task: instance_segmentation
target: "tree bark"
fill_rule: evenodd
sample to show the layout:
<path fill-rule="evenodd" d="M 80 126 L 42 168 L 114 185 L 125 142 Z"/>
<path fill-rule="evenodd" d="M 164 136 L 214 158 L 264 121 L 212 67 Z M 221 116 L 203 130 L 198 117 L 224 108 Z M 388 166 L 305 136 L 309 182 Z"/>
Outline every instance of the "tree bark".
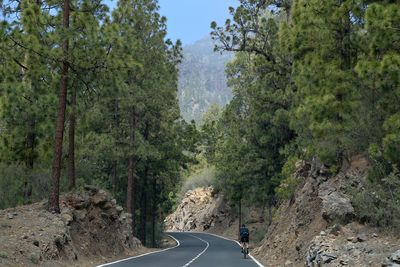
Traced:
<path fill-rule="evenodd" d="M 133 156 L 129 156 L 128 165 L 128 173 L 127 190 L 127 194 L 126 203 L 127 211 L 133 214 L 134 216 L 133 205 L 133 163 Z M 133 219 L 133 216 L 132 217 Z"/>
<path fill-rule="evenodd" d="M 112 168 L 112 176 L 111 178 L 112 190 L 114 196 L 116 193 L 117 174 L 117 170 L 118 164 L 117 166 L 117 161 L 115 161 L 117 160 L 113 161 Z"/>
<path fill-rule="evenodd" d="M 145 171 L 143 181 L 143 187 L 141 197 L 141 209 L 140 216 L 141 214 L 140 223 L 141 228 L 140 237 L 141 241 L 144 246 L 146 245 L 146 232 L 147 212 L 147 182 L 149 169 L 147 165 L 146 164 Z"/>
<path fill-rule="evenodd" d="M 152 247 L 154 248 L 157 246 L 156 241 L 156 226 L 157 208 L 157 188 L 156 179 L 157 178 L 153 177 L 152 185 L 153 189 L 152 191 L 153 195 L 152 206 Z"/>
<path fill-rule="evenodd" d="M 127 193 L 126 204 L 128 212 L 132 213 L 132 222 L 133 230 L 135 227 L 135 221 L 134 200 L 133 194 L 134 190 L 134 176 L 135 158 L 133 154 L 134 152 L 135 133 L 136 125 L 136 116 L 134 108 L 132 108 L 131 113 L 131 125 L 130 144 L 130 148 L 128 160 L 128 174 L 127 189 Z"/>
<path fill-rule="evenodd" d="M 28 123 L 28 127 L 29 127 L 26 138 L 26 147 L 28 151 L 28 153 L 26 159 L 26 165 L 28 172 L 27 176 L 25 176 L 24 185 L 24 204 L 28 204 L 31 202 L 32 190 L 32 183 L 29 176 L 31 171 L 33 170 L 34 165 L 34 161 L 35 139 L 35 121 L 32 117 Z"/>
<path fill-rule="evenodd" d="M 59 95 L 58 114 L 57 113 L 56 127 L 54 148 L 54 152 L 52 168 L 52 187 L 50 196 L 48 209 L 53 212 L 60 213 L 59 200 L 59 186 L 61 169 L 62 157 L 62 151 L 64 128 L 67 93 L 68 79 L 68 71 L 69 69 L 67 57 L 68 57 L 68 50 L 69 46 L 67 37 L 65 37 L 62 45 L 63 55 L 63 60 L 61 66 L 61 79 Z M 66 31 L 69 27 L 69 13 L 70 9 L 69 4 L 69 0 L 64 0 L 63 13 L 63 27 Z"/>
<path fill-rule="evenodd" d="M 242 202 L 240 197 L 239 202 L 239 218 L 238 233 L 238 240 L 240 240 L 240 230 L 242 222 Z"/>
<path fill-rule="evenodd" d="M 68 175 L 68 185 L 69 189 L 71 189 L 75 188 L 76 182 L 75 156 L 75 139 L 76 117 L 76 86 L 74 86 L 72 90 L 71 108 L 71 112 L 69 118 L 69 131 L 68 162 L 67 169 Z"/>

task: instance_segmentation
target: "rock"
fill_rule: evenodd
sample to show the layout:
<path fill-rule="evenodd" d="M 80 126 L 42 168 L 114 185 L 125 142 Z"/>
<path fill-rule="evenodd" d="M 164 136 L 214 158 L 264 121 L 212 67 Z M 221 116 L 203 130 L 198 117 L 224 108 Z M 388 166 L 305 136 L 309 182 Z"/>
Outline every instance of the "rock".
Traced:
<path fill-rule="evenodd" d="M 2 228 L 12 228 L 12 226 L 10 224 L 6 223 L 1 223 L 0 226 Z"/>
<path fill-rule="evenodd" d="M 98 193 L 99 192 L 99 188 L 96 187 L 91 185 L 85 185 L 84 188 L 90 195 L 94 195 Z"/>
<path fill-rule="evenodd" d="M 374 234 L 373 232 L 372 237 L 377 238 L 378 236 L 375 232 Z"/>
<path fill-rule="evenodd" d="M 400 250 L 398 250 L 389 257 L 390 260 L 395 263 L 400 264 Z"/>
<path fill-rule="evenodd" d="M 102 206 L 107 203 L 108 199 L 108 195 L 103 191 L 99 191 L 98 193 L 92 196 L 91 201 L 95 206 Z"/>
<path fill-rule="evenodd" d="M 362 234 L 357 236 L 357 241 L 360 242 L 365 242 L 367 239 L 366 235 Z"/>
<path fill-rule="evenodd" d="M 119 213 L 123 211 L 123 208 L 120 206 L 116 206 L 117 213 L 118 211 Z"/>
<path fill-rule="evenodd" d="M 343 222 L 347 221 L 352 217 L 354 213 L 354 209 L 349 198 L 344 194 L 331 187 L 328 186 L 320 189 L 318 196 L 322 199 L 322 216 L 328 221 L 335 221 L 339 220 Z"/>
<path fill-rule="evenodd" d="M 39 247 L 39 241 L 35 239 L 32 243 L 34 244 L 32 245 L 34 245 L 38 247 Z"/>
<path fill-rule="evenodd" d="M 79 196 L 75 197 L 75 199 L 73 207 L 76 209 L 83 209 L 87 208 L 90 204 L 90 201 L 88 196 L 86 195 L 82 196 Z"/>
<path fill-rule="evenodd" d="M 112 202 L 107 202 L 103 205 L 103 209 L 108 210 L 113 208 L 114 206 Z"/>
<path fill-rule="evenodd" d="M 288 259 L 285 263 L 285 266 L 291 266 L 294 264 L 289 260 Z"/>
<path fill-rule="evenodd" d="M 67 213 L 62 213 L 61 215 L 61 219 L 66 225 L 70 225 L 70 224 L 73 220 L 73 216 L 71 214 Z"/>
<path fill-rule="evenodd" d="M 83 209 L 85 210 L 75 210 L 73 211 L 74 217 L 75 217 L 77 221 L 82 221 L 86 218 L 87 214 L 87 210 Z"/>
<path fill-rule="evenodd" d="M 11 219 L 15 219 L 14 218 L 13 214 L 9 213 L 7 214 L 7 218 L 11 220 Z"/>
<path fill-rule="evenodd" d="M 324 263 L 329 263 L 334 260 L 337 259 L 337 256 L 332 254 L 322 254 L 321 256 L 323 264 Z"/>
<path fill-rule="evenodd" d="M 338 224 L 336 224 L 330 228 L 329 233 L 334 235 L 337 236 L 338 236 L 341 230 L 341 226 Z"/>

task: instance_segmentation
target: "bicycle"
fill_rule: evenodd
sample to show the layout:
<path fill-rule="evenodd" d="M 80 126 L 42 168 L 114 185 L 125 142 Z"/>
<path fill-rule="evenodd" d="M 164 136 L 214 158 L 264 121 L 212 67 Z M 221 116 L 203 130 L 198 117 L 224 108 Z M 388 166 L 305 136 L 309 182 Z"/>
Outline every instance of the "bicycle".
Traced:
<path fill-rule="evenodd" d="M 248 254 L 249 254 L 248 247 L 248 243 L 246 242 L 242 242 L 242 246 L 241 251 L 243 254 L 245 260 Z"/>

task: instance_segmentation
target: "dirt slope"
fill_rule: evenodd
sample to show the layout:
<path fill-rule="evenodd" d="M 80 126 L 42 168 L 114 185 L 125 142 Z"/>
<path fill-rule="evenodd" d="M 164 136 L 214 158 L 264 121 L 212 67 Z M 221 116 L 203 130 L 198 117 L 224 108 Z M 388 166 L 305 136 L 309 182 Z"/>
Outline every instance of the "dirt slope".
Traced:
<path fill-rule="evenodd" d="M 45 202 L 0 211 L 0 266 L 32 266 L 36 265 L 47 266 L 92 266 L 96 263 L 101 263 L 113 258 L 143 251 L 140 241 L 131 235 L 131 215 L 122 211 L 122 207 L 116 205 L 116 201 L 107 193 L 94 187 L 86 186 L 85 192 L 76 194 L 63 196 L 61 200 L 61 214 L 52 214 L 45 210 Z"/>
<path fill-rule="evenodd" d="M 260 246 L 253 251 L 254 255 L 269 266 L 400 266 L 387 258 L 400 249 L 400 236 L 392 233 L 385 233 L 373 228 L 353 221 L 354 210 L 351 204 L 350 198 L 346 193 L 346 188 L 350 185 L 357 188 L 365 177 L 366 162 L 358 158 L 353 165 L 342 171 L 337 175 L 332 176 L 323 165 L 314 164 L 300 163 L 295 176 L 300 181 L 300 185 L 292 199 L 283 203 L 277 211 L 273 223 Z"/>

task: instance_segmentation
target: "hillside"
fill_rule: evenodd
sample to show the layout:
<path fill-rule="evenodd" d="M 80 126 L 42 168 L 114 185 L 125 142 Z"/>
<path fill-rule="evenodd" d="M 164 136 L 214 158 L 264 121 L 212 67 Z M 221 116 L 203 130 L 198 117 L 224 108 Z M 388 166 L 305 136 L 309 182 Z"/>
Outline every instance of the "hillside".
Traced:
<path fill-rule="evenodd" d="M 399 235 L 357 222 L 354 218 L 354 209 L 352 203 L 352 198 L 346 191 L 351 187 L 358 189 L 365 183 L 367 162 L 362 159 L 355 159 L 347 170 L 342 171 L 336 175 L 330 174 L 324 165 L 312 164 L 300 160 L 296 165 L 296 170 L 292 177 L 300 182 L 293 197 L 276 207 L 271 225 L 268 225 L 268 214 L 262 212 L 263 208 L 252 205 L 244 210 L 242 218 L 251 231 L 251 253 L 266 266 L 360 266 L 398 266 L 400 249 Z M 217 192 L 212 188 L 197 188 L 186 193 L 180 205 L 166 220 L 167 229 L 175 231 L 203 231 L 216 233 L 236 240 L 238 221 L 235 210 L 228 206 L 222 194 Z M 258 240 L 264 229 L 268 229 L 262 240 Z"/>
<path fill-rule="evenodd" d="M 223 106 L 229 102 L 232 96 L 231 89 L 226 85 L 225 68 L 226 63 L 233 58 L 233 54 L 226 53 L 222 54 L 213 51 L 214 45 L 210 37 L 206 37 L 192 44 L 184 47 L 183 52 L 184 59 L 179 68 L 180 73 L 179 78 L 179 92 L 178 94 L 181 112 L 184 119 L 188 121 L 193 119 L 197 121 L 201 119 L 203 112 L 212 104 L 216 103 Z"/>
<path fill-rule="evenodd" d="M 113 259 L 142 253 L 146 250 L 137 238 L 132 236 L 132 218 L 131 214 L 124 212 L 122 207 L 116 205 L 116 200 L 104 191 L 92 186 L 86 186 L 84 192 L 61 196 L 61 214 L 52 213 L 45 210 L 46 201 L 4 210 L 0 210 L 0 266 L 31 266 L 35 265 L 46 266 L 91 266 L 109 261 Z"/>

